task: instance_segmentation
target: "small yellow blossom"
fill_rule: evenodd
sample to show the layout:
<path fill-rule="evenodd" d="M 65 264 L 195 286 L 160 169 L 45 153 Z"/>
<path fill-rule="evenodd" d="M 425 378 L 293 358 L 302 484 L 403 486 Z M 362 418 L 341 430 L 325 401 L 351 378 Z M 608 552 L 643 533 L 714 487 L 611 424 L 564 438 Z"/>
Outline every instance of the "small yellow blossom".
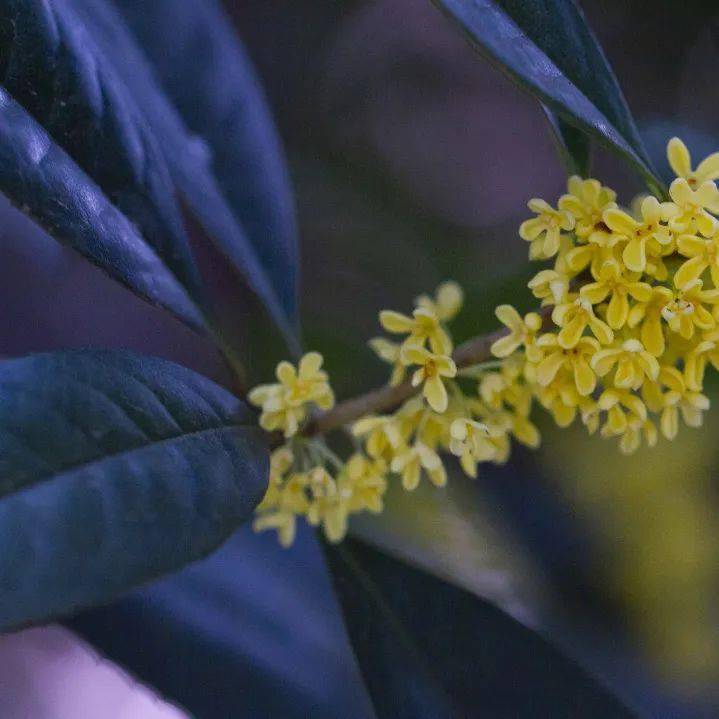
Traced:
<path fill-rule="evenodd" d="M 621 235 L 608 234 L 603 244 L 592 242 L 574 247 L 566 254 L 566 267 L 573 277 L 589 268 L 593 277 L 598 277 L 600 268 L 608 261 L 615 259 L 616 253 L 615 248 L 619 247 L 623 239 Z"/>
<path fill-rule="evenodd" d="M 272 452 L 270 456 L 270 470 L 268 488 L 262 502 L 257 506 L 258 511 L 275 508 L 279 505 L 281 497 L 281 490 L 285 476 L 292 466 L 294 461 L 294 457 L 291 449 L 288 445 L 283 445 Z"/>
<path fill-rule="evenodd" d="M 573 229 L 575 225 L 574 217 L 567 210 L 557 210 L 551 207 L 546 201 L 534 198 L 528 202 L 529 209 L 538 215 L 537 217 L 524 221 L 519 228 L 520 237 L 530 243 L 530 259 L 547 259 L 556 255 L 560 247 L 560 236 L 562 232 L 567 232 Z"/>
<path fill-rule="evenodd" d="M 620 437 L 620 450 L 627 455 L 633 452 L 640 446 L 643 437 L 649 446 L 653 446 L 657 439 L 656 426 L 647 418 L 647 408 L 640 398 L 629 390 L 615 389 L 604 390 L 597 403 L 600 410 L 607 412 L 607 419 L 601 430 L 602 437 Z"/>
<path fill-rule="evenodd" d="M 322 355 L 316 352 L 310 352 L 302 357 L 297 370 L 291 363 L 284 361 L 279 363 L 276 372 L 278 383 L 258 386 L 247 395 L 251 403 L 262 408 L 260 424 L 267 431 L 283 430 L 286 437 L 291 437 L 298 431 L 300 423 L 306 418 L 308 404 L 313 403 L 322 409 L 330 409 L 334 403 L 334 396 L 329 384 L 327 375 L 321 368 L 323 361 Z"/>
<path fill-rule="evenodd" d="M 719 222 L 711 213 L 719 212 L 719 190 L 713 181 L 704 182 L 694 190 L 684 178 L 678 178 L 671 183 L 669 191 L 674 207 L 670 222 L 670 227 L 674 232 L 687 233 L 693 233 L 696 229 L 703 235 L 708 237 L 715 233 L 719 227 Z"/>
<path fill-rule="evenodd" d="M 546 387 L 556 378 L 561 369 L 568 369 L 577 391 L 580 396 L 586 396 L 592 393 L 596 386 L 596 376 L 591 364 L 592 359 L 600 349 L 600 344 L 593 338 L 582 336 L 572 348 L 565 348 L 560 345 L 556 335 L 547 333 L 540 337 L 536 344 L 545 352 L 544 358 L 537 367 L 537 380 L 540 385 Z"/>
<path fill-rule="evenodd" d="M 719 330 L 715 329 L 704 333 L 701 341 L 692 349 L 686 354 L 684 362 L 684 376 L 688 388 L 694 391 L 700 391 L 703 386 L 705 371 L 708 362 L 712 364 L 715 369 L 719 369 Z"/>
<path fill-rule="evenodd" d="M 392 366 L 392 373 L 390 379 L 390 386 L 398 386 L 404 379 L 406 372 L 406 366 L 401 359 L 402 344 L 392 342 L 382 337 L 378 337 L 370 340 L 368 344 L 378 357 Z"/>
<path fill-rule="evenodd" d="M 536 393 L 537 398 L 542 407 L 549 411 L 556 424 L 561 428 L 565 428 L 571 425 L 581 409 L 585 399 L 589 399 L 589 395 L 580 395 L 572 378 L 572 374 L 566 369 L 561 369 L 550 383 L 545 386 L 539 386 Z"/>
<path fill-rule="evenodd" d="M 552 315 L 552 320 L 561 330 L 557 337 L 558 345 L 564 349 L 570 349 L 576 346 L 587 327 L 599 342 L 604 345 L 610 344 L 614 338 L 613 332 L 609 325 L 595 315 L 592 303 L 582 296 L 569 295 L 566 302 L 555 306 Z"/>
<path fill-rule="evenodd" d="M 719 290 L 702 290 L 702 280 L 695 279 L 678 288 L 672 297 L 662 309 L 662 316 L 668 324 L 670 329 L 686 339 L 692 338 L 696 329 L 703 330 L 709 330 L 715 327 L 716 322 L 712 314 L 704 305 L 715 306 L 719 304 Z"/>
<path fill-rule="evenodd" d="M 669 389 L 662 397 L 662 408 L 660 422 L 660 427 L 663 435 L 668 439 L 674 439 L 678 431 L 680 413 L 686 424 L 691 427 L 699 427 L 702 423 L 702 413 L 710 408 L 709 398 L 699 392 L 694 391 L 687 387 L 681 372 L 675 367 L 662 367 L 658 381 Z"/>
<path fill-rule="evenodd" d="M 380 322 L 385 330 L 392 333 L 409 335 L 405 341 L 404 346 L 412 345 L 422 347 L 427 341 L 432 351 L 441 354 L 451 354 L 453 348 L 451 340 L 435 312 L 421 307 L 414 310 L 412 317 L 390 310 L 383 310 L 380 314 Z"/>
<path fill-rule="evenodd" d="M 694 280 L 699 279 L 705 271 L 709 268 L 712 281 L 715 288 L 719 288 L 719 232 L 715 232 L 710 238 L 706 238 L 693 235 L 680 235 L 677 240 L 677 248 L 680 254 L 689 258 L 677 271 L 673 280 L 677 286 L 683 286 Z"/>
<path fill-rule="evenodd" d="M 674 295 L 669 288 L 662 286 L 654 286 L 648 300 L 643 302 L 637 302 L 631 309 L 628 316 L 627 325 L 632 329 L 639 327 L 640 331 L 639 338 L 647 351 L 657 357 L 663 355 L 666 347 L 662 314 L 664 307 L 672 301 Z"/>
<path fill-rule="evenodd" d="M 602 349 L 592 356 L 591 367 L 599 377 L 604 377 L 616 366 L 616 372 L 613 379 L 614 387 L 621 389 L 639 389 L 644 381 L 645 377 L 654 380 L 658 377 L 659 365 L 657 359 L 647 351 L 639 340 L 632 338 L 625 341 L 615 347 Z"/>
<path fill-rule="evenodd" d="M 355 422 L 352 428 L 352 433 L 358 437 L 365 437 L 365 446 L 370 457 L 377 459 L 382 458 L 390 462 L 396 451 L 403 445 L 403 438 L 398 420 L 393 416 L 367 416 Z"/>
<path fill-rule="evenodd" d="M 280 543 L 286 547 L 291 545 L 294 539 L 296 531 L 296 518 L 308 510 L 310 505 L 306 492 L 309 483 L 308 476 L 303 473 L 291 473 L 285 478 L 284 473 L 291 468 L 287 464 L 288 459 L 291 463 L 291 453 L 287 447 L 282 447 L 273 453 L 271 460 L 271 468 L 270 483 L 267 494 L 257 509 L 258 515 L 253 524 L 254 531 L 262 531 L 268 529 L 275 529 L 278 533 Z M 282 474 L 278 474 L 279 469 L 285 470 Z"/>
<path fill-rule="evenodd" d="M 500 358 L 507 357 L 523 345 L 528 356 L 532 361 L 538 359 L 541 353 L 537 353 L 535 345 L 535 338 L 542 326 L 542 319 L 540 315 L 533 312 L 527 313 L 523 319 L 511 305 L 501 305 L 496 308 L 495 313 L 500 322 L 510 330 L 508 334 L 494 342 L 491 348 L 492 355 Z"/>
<path fill-rule="evenodd" d="M 452 281 L 448 281 L 443 283 L 438 287 L 434 298 L 424 295 L 419 296 L 415 302 L 417 307 L 425 309 L 434 314 L 441 322 L 447 322 L 453 319 L 461 309 L 463 302 L 463 292 L 458 283 Z"/>
<path fill-rule="evenodd" d="M 423 470 L 434 485 L 440 487 L 444 486 L 447 480 L 445 468 L 438 453 L 420 442 L 415 442 L 412 446 L 408 447 L 395 456 L 391 464 L 392 471 L 401 475 L 402 485 L 405 490 L 412 491 L 418 486 L 421 474 Z"/>
<path fill-rule="evenodd" d="M 254 519 L 252 526 L 255 532 L 259 532 L 270 529 L 275 529 L 278 533 L 278 539 L 281 545 L 286 548 L 290 547 L 294 541 L 296 533 L 297 514 L 287 511 L 283 512 L 279 511 L 277 512 L 270 512 L 261 514 Z"/>
<path fill-rule="evenodd" d="M 473 478 L 477 476 L 477 463 L 487 461 L 501 464 L 506 461 L 509 450 L 509 444 L 506 432 L 502 428 L 491 427 L 484 423 L 465 418 L 456 420 L 452 424 L 450 430 L 451 435 L 450 452 L 460 458 L 460 464 L 467 475 Z"/>
<path fill-rule="evenodd" d="M 708 181 L 719 179 L 719 153 L 713 153 L 706 158 L 693 170 L 689 151 L 684 143 L 678 137 L 672 137 L 669 142 L 667 148 L 667 157 L 670 165 L 677 177 L 685 179 L 692 189 L 697 187 Z"/>
<path fill-rule="evenodd" d="M 636 272 L 643 272 L 647 266 L 647 251 L 661 251 L 661 246 L 671 244 L 672 238 L 668 228 L 663 223 L 670 216 L 672 209 L 671 203 L 660 203 L 656 198 L 649 196 L 642 201 L 640 210 L 641 220 L 637 220 L 625 212 L 617 208 L 606 209 L 603 216 L 605 222 L 613 232 L 621 237 L 627 243 L 622 253 L 623 260 L 628 270 Z M 652 241 L 658 246 L 653 248 Z"/>
<path fill-rule="evenodd" d="M 558 209 L 569 212 L 575 219 L 575 233 L 580 240 L 596 241 L 596 234 L 608 234 L 609 230 L 603 220 L 603 212 L 607 209 L 615 207 L 616 193 L 609 188 L 603 186 L 595 179 L 583 179 L 577 176 L 571 176 L 568 181 L 568 193 L 559 198 Z"/>
<path fill-rule="evenodd" d="M 328 541 L 335 543 L 341 541 L 346 534 L 349 511 L 349 495 L 340 493 L 337 483 L 324 467 L 314 467 L 309 474 L 309 485 L 312 496 L 312 500 L 307 512 L 307 521 L 314 526 L 322 526 Z"/>
<path fill-rule="evenodd" d="M 580 291 L 580 296 L 593 305 L 599 304 L 609 298 L 606 316 L 609 327 L 615 330 L 621 329 L 628 320 L 630 308 L 629 297 L 641 302 L 649 302 L 652 294 L 652 286 L 645 282 L 640 282 L 638 273 L 624 272 L 616 259 L 604 263 L 599 270 L 597 280 L 582 287 Z M 596 339 L 602 340 L 595 332 Z"/>
<path fill-rule="evenodd" d="M 632 454 L 640 447 L 643 438 L 648 447 L 653 447 L 657 444 L 658 434 L 655 424 L 649 419 L 642 420 L 634 415 L 630 415 L 627 421 L 626 428 L 621 436 L 619 445 L 620 451 L 624 454 Z"/>
<path fill-rule="evenodd" d="M 527 285 L 536 298 L 543 300 L 542 304 L 559 304 L 564 300 L 569 291 L 570 279 L 568 276 L 555 270 L 546 269 L 537 273 Z"/>
<path fill-rule="evenodd" d="M 441 413 L 447 409 L 448 403 L 448 397 L 443 378 L 452 378 L 456 376 L 457 370 L 456 366 L 452 359 L 446 355 L 436 354 L 423 348 L 408 346 L 403 351 L 403 362 L 420 366 L 412 375 L 412 385 L 416 387 L 422 385 L 424 396 L 431 408 L 435 411 Z"/>
<path fill-rule="evenodd" d="M 387 488 L 387 466 L 382 460 L 373 460 L 366 457 L 361 453 L 355 453 L 348 460 L 337 480 L 339 492 L 347 501 L 349 512 L 359 512 L 365 510 L 375 513 L 381 512 L 383 508 L 383 498 Z"/>

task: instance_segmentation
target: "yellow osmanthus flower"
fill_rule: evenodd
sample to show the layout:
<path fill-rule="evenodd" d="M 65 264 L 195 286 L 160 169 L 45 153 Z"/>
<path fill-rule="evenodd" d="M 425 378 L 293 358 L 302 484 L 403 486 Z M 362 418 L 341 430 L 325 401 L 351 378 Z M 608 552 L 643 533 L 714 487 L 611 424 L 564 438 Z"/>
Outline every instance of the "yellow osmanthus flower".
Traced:
<path fill-rule="evenodd" d="M 669 245 L 672 241 L 672 236 L 668 227 L 662 223 L 669 218 L 673 209 L 671 203 L 660 203 L 656 198 L 649 196 L 642 201 L 640 209 L 641 219 L 636 219 L 627 213 L 617 208 L 609 208 L 603 213 L 604 221 L 610 229 L 622 239 L 626 241 L 622 254 L 623 262 L 630 271 L 637 272 L 644 272 L 647 266 L 647 253 L 661 254 L 663 246 Z"/>
<path fill-rule="evenodd" d="M 691 235 L 680 235 L 677 240 L 677 249 L 680 254 L 689 259 L 680 266 L 675 275 L 674 280 L 677 286 L 683 286 L 694 280 L 701 278 L 705 271 L 709 269 L 712 282 L 715 288 L 719 288 L 719 232 L 715 232 L 708 238 Z"/>
<path fill-rule="evenodd" d="M 418 485 L 423 471 L 434 485 L 440 487 L 445 486 L 447 479 L 446 471 L 438 452 L 419 442 L 415 442 L 414 444 L 404 449 L 393 458 L 391 465 L 392 471 L 398 473 L 401 477 L 402 485 L 406 491 L 413 491 Z"/>
<path fill-rule="evenodd" d="M 624 453 L 628 454 L 638 450 L 643 437 L 648 446 L 655 446 L 657 439 L 657 433 L 655 425 L 648 418 L 646 405 L 637 395 L 628 390 L 622 389 L 608 389 L 603 392 L 597 403 L 600 410 L 607 412 L 606 421 L 601 430 L 602 437 L 620 437 L 620 450 Z"/>
<path fill-rule="evenodd" d="M 713 181 L 719 179 L 719 151 L 705 158 L 693 171 L 690 153 L 685 144 L 678 137 L 674 137 L 669 140 L 667 148 L 667 157 L 670 165 L 677 177 L 685 179 L 692 189 L 708 181 Z"/>
<path fill-rule="evenodd" d="M 671 290 L 664 286 L 653 286 L 651 295 L 647 301 L 637 301 L 629 312 L 627 324 L 630 329 L 639 329 L 639 338 L 646 350 L 657 357 L 664 354 L 666 347 L 663 318 L 662 313 L 666 305 L 672 301 L 674 296 Z"/>
<path fill-rule="evenodd" d="M 563 302 L 569 291 L 570 281 L 570 276 L 553 269 L 551 270 L 547 269 L 539 272 L 529 281 L 528 286 L 536 298 L 543 300 L 542 305 L 557 304 Z"/>
<path fill-rule="evenodd" d="M 423 394 L 431 408 L 436 412 L 443 413 L 448 407 L 448 395 L 442 378 L 452 378 L 456 376 L 457 370 L 455 363 L 449 356 L 434 353 L 420 347 L 408 346 L 402 350 L 402 359 L 406 364 L 419 365 L 418 369 L 412 375 L 412 385 L 416 387 L 421 385 Z"/>
<path fill-rule="evenodd" d="M 614 386 L 621 389 L 629 389 L 638 390 L 642 385 L 646 377 L 655 381 L 659 373 L 659 364 L 656 358 L 646 350 L 638 339 L 633 338 L 624 341 L 616 347 L 602 349 L 595 354 L 591 361 L 591 365 L 599 377 L 604 377 L 617 366 L 613 379 Z"/>
<path fill-rule="evenodd" d="M 356 452 L 348 460 L 343 470 L 337 478 L 339 493 L 346 498 L 348 510 L 352 512 L 369 511 L 373 513 L 380 513 L 383 508 L 383 498 L 387 488 L 387 466 L 384 461 L 368 459 L 362 453 Z"/>
<path fill-rule="evenodd" d="M 350 494 L 340 492 L 336 481 L 324 467 L 319 466 L 312 469 L 307 477 L 312 498 L 306 516 L 308 522 L 312 525 L 322 527 L 328 540 L 332 542 L 339 542 L 346 535 L 349 509 Z"/>
<path fill-rule="evenodd" d="M 275 529 L 283 546 L 292 543 L 299 517 L 320 528 L 331 542 L 343 539 L 353 513 L 382 511 L 387 486 L 394 480 L 411 492 L 424 476 L 439 488 L 447 482 L 446 453 L 456 456 L 465 475 L 476 477 L 482 462 L 502 463 L 508 459 L 513 439 L 532 448 L 540 444 L 540 434 L 532 416 L 537 405 L 547 411 L 558 425 L 565 428 L 579 418 L 589 433 L 617 440 L 624 454 L 677 435 L 680 422 L 697 428 L 710 404 L 703 387 L 708 366 L 719 368 L 719 219 L 719 152 L 693 167 L 686 146 L 674 137 L 666 149 L 677 178 L 670 187 L 671 203 L 650 195 L 637 198 L 620 210 L 614 191 L 592 178 L 572 177 L 556 206 L 535 198 L 528 205 L 537 216 L 521 224 L 520 236 L 530 243 L 530 258 L 549 261 L 527 284 L 545 310 L 522 315 L 508 303 L 496 307 L 496 317 L 506 329 L 489 350 L 494 358 L 457 368 L 452 358 L 454 342 L 446 325 L 462 307 L 464 293 L 455 282 L 445 282 L 432 294 L 417 296 L 412 314 L 383 310 L 379 323 L 389 333 L 403 336 L 399 342 L 379 336 L 369 342 L 376 355 L 391 366 L 388 394 L 405 398 L 385 414 L 366 413 L 350 423 L 354 450 L 342 460 L 322 438 L 308 437 L 315 425 L 304 425 L 310 412 L 330 408 L 334 400 L 319 353 L 304 355 L 297 369 L 287 361 L 277 365 L 277 383 L 255 387 L 248 398 L 261 409 L 260 424 L 266 429 L 283 431 L 287 440 L 271 454 L 269 487 L 257 510 L 255 529 Z M 411 387 L 402 381 L 411 372 Z M 487 347 L 479 341 L 480 358 Z"/>
<path fill-rule="evenodd" d="M 491 427 L 483 423 L 468 419 L 458 419 L 453 422 L 450 429 L 451 436 L 450 451 L 460 459 L 461 466 L 469 477 L 477 477 L 477 463 L 485 462 L 503 463 L 507 458 L 509 450 L 509 444 L 506 432 L 501 428 Z"/>
<path fill-rule="evenodd" d="M 669 193 L 674 205 L 669 214 L 671 230 L 678 233 L 691 233 L 697 231 L 707 237 L 715 233 L 719 227 L 719 223 L 712 213 L 719 212 L 719 190 L 712 181 L 704 182 L 694 190 L 684 178 L 678 178 L 670 184 Z"/>
<path fill-rule="evenodd" d="M 591 364 L 592 359 L 600 349 L 600 344 L 596 339 L 584 336 L 571 348 L 564 348 L 559 344 L 558 335 L 547 333 L 538 338 L 537 344 L 546 354 L 537 367 L 536 375 L 539 386 L 548 387 L 558 376 L 562 383 L 573 382 L 580 396 L 586 396 L 592 393 L 596 386 L 596 376 Z M 563 369 L 570 370 L 565 374 L 559 371 Z"/>
<path fill-rule="evenodd" d="M 630 309 L 630 298 L 642 303 L 647 303 L 651 299 L 652 287 L 647 283 L 638 280 L 639 274 L 625 271 L 615 259 L 603 263 L 597 274 L 596 281 L 583 286 L 580 291 L 580 296 L 592 305 L 597 305 L 609 299 L 606 314 L 607 323 L 612 329 L 617 330 L 622 328 L 628 320 Z M 595 336 L 602 341 L 600 337 L 595 332 Z"/>
<path fill-rule="evenodd" d="M 516 351 L 519 347 L 523 347 L 529 358 L 537 359 L 542 355 L 536 351 L 535 343 L 536 337 L 542 326 L 542 318 L 538 313 L 530 312 L 522 318 L 516 310 L 510 305 L 499 305 L 495 311 L 496 318 L 510 330 L 508 334 L 495 341 L 491 347 L 491 351 L 494 356 L 501 358 L 507 357 Z"/>
<path fill-rule="evenodd" d="M 662 367 L 659 377 L 659 383 L 666 387 L 668 391 L 661 396 L 661 406 L 660 427 L 663 435 L 670 440 L 676 437 L 678 430 L 680 413 L 687 426 L 696 428 L 702 425 L 703 418 L 702 413 L 710 408 L 710 401 L 707 396 L 688 387 L 681 372 L 675 367 Z"/>
<path fill-rule="evenodd" d="M 666 321 L 671 329 L 685 339 L 691 339 L 694 335 L 695 329 L 704 330 L 711 330 L 717 325 L 712 313 L 703 305 L 715 306 L 719 304 L 719 289 L 707 290 L 702 290 L 703 282 L 696 278 L 679 287 L 662 309 L 662 316 Z"/>
<path fill-rule="evenodd" d="M 552 320 L 561 330 L 557 336 L 557 342 L 564 349 L 570 349 L 576 346 L 587 328 L 602 345 L 610 344 L 614 338 L 613 332 L 608 324 L 596 316 L 591 302 L 584 297 L 570 294 L 565 302 L 554 307 L 552 314 Z"/>
<path fill-rule="evenodd" d="M 705 372 L 707 363 L 711 363 L 715 369 L 719 369 L 719 330 L 715 329 L 704 333 L 701 341 L 687 353 L 684 359 L 684 377 L 688 388 L 694 391 L 701 391 L 703 385 Z"/>
<path fill-rule="evenodd" d="M 383 328 L 389 332 L 397 334 L 409 334 L 403 345 L 405 347 L 414 346 L 423 347 L 427 341 L 432 351 L 439 354 L 447 355 L 451 354 L 453 348 L 451 340 L 447 332 L 443 327 L 437 314 L 432 310 L 421 307 L 414 310 L 412 317 L 390 310 L 383 310 L 380 314 L 380 322 Z"/>
<path fill-rule="evenodd" d="M 563 232 L 567 232 L 573 229 L 575 225 L 575 220 L 571 213 L 565 210 L 556 210 L 544 200 L 535 198 L 528 201 L 528 206 L 531 211 L 537 214 L 537 217 L 524 221 L 519 228 L 520 237 L 530 243 L 530 259 L 547 259 L 556 255 L 560 248 L 560 237 Z"/>
<path fill-rule="evenodd" d="M 258 516 L 252 525 L 255 530 L 275 529 L 278 533 L 280 543 L 284 546 L 290 546 L 295 538 L 297 517 L 306 512 L 310 505 L 305 491 L 308 484 L 307 474 L 290 472 L 294 462 L 292 450 L 287 446 L 283 446 L 272 453 L 270 461 L 270 478 L 267 493 L 257 508 Z"/>
<path fill-rule="evenodd" d="M 458 283 L 452 281 L 448 281 L 443 283 L 438 287 L 434 298 L 427 295 L 422 295 L 417 298 L 415 302 L 418 308 L 424 309 L 434 314 L 440 321 L 445 322 L 452 320 L 461 309 L 463 302 L 463 292 Z"/>
<path fill-rule="evenodd" d="M 387 416 L 367 416 L 355 422 L 352 428 L 352 433 L 357 437 L 365 437 L 366 449 L 371 458 L 384 459 L 390 462 L 395 453 L 404 443 L 400 423 L 396 417 L 389 415 Z"/>
<path fill-rule="evenodd" d="M 558 209 L 569 212 L 575 219 L 574 230 L 578 239 L 583 240 L 602 243 L 603 237 L 609 234 L 609 229 L 603 221 L 603 212 L 608 209 L 616 207 L 616 193 L 608 187 L 602 186 L 596 179 L 583 179 L 577 176 L 571 176 L 568 181 L 568 193 L 559 198 Z"/>
<path fill-rule="evenodd" d="M 284 361 L 279 363 L 276 370 L 276 376 L 279 382 L 275 384 L 260 385 L 252 390 L 248 396 L 250 402 L 262 408 L 260 424 L 267 431 L 282 430 L 287 438 L 297 433 L 301 422 L 306 418 L 308 405 L 312 403 L 322 409 L 330 409 L 334 403 L 334 396 L 328 381 L 327 375 L 321 368 L 323 361 L 322 355 L 312 351 L 301 358 L 297 370 L 291 363 Z"/>

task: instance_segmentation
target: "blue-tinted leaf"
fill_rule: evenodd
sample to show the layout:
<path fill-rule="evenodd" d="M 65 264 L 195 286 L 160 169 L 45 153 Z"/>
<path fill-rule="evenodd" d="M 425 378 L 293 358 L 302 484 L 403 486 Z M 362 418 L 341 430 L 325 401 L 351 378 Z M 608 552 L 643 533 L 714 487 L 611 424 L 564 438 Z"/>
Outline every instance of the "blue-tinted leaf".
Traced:
<path fill-rule="evenodd" d="M 255 74 L 221 7 L 214 1 L 189 0 L 179 3 L 166 0 L 150 3 L 122 0 L 114 4 L 106 0 L 71 0 L 107 52 L 115 56 L 118 70 L 139 101 L 150 123 L 155 128 L 175 180 L 189 206 L 219 248 L 266 305 L 290 345 L 296 350 L 298 248 L 296 222 L 285 162 L 275 129 Z M 125 17 L 133 32 L 122 22 Z"/>
<path fill-rule="evenodd" d="M 0 76 L 6 90 L 100 188 L 111 202 L 137 226 L 142 236 L 195 299 L 201 298 L 200 282 L 189 248 L 169 171 L 155 138 L 131 95 L 67 0 L 8 0 L 0 4 Z"/>
<path fill-rule="evenodd" d="M 537 717 L 599 719 L 626 719 L 634 715 L 546 641 L 493 606 L 467 592 L 352 539 L 338 546 L 325 548 L 354 649 L 379 719 L 438 719 L 479 716 L 485 719 L 533 719 Z"/>
<path fill-rule="evenodd" d="M 212 556 L 113 604 L 83 612 L 65 623 L 105 655 L 199 719 L 279 718 L 284 719 L 373 719 L 373 713 L 353 658 L 317 543 L 308 528 L 301 528 L 292 550 L 281 550 L 271 534 L 255 535 L 245 527 Z"/>
<path fill-rule="evenodd" d="M 114 206 L 97 186 L 21 107 L 0 88 L 0 189 L 18 206 L 31 215 L 55 238 L 77 251 L 144 298 L 173 312 L 185 322 L 196 327 L 202 326 L 202 316 L 182 285 L 130 221 Z"/>
<path fill-rule="evenodd" d="M 574 126 L 569 124 L 550 110 L 543 106 L 544 111 L 556 142 L 560 156 L 561 156 L 568 174 L 588 177 L 590 173 L 590 141 L 587 135 Z"/>
<path fill-rule="evenodd" d="M 264 94 L 254 69 L 218 0 L 186 0 L 180 4 L 172 0 L 156 0 L 150 4 L 143 0 L 115 0 L 152 62 L 162 83 L 190 129 L 206 142 L 212 155 L 212 166 L 222 188 L 262 262 L 267 269 L 289 315 L 295 319 L 298 263 L 297 232 L 293 201 L 284 156 Z"/>
<path fill-rule="evenodd" d="M 0 570 L 0 629 L 4 630 L 43 620 L 113 598 L 118 593 L 177 568 L 210 552 L 250 515 L 266 488 L 267 454 L 261 431 L 254 426 L 253 414 L 235 397 L 205 378 L 169 362 L 123 352 L 79 351 L 37 355 L 0 364 Z"/>
<path fill-rule="evenodd" d="M 573 0 L 433 0 L 436 4 L 457 22 L 467 35 L 470 42 L 567 122 L 592 135 L 628 159 L 651 186 L 662 187 L 646 155 L 618 84 L 600 47 Z"/>

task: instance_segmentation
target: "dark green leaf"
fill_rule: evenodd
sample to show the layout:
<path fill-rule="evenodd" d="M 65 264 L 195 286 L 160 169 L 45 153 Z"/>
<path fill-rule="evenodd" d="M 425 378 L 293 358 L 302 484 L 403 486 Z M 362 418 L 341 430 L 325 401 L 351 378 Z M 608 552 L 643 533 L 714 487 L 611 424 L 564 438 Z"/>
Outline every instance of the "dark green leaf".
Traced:
<path fill-rule="evenodd" d="M 581 669 L 541 638 L 493 606 L 467 592 L 351 539 L 338 546 L 327 546 L 326 553 L 352 642 L 379 719 L 440 719 L 477 716 L 486 719 L 533 719 L 537 717 L 600 719 L 625 719 L 634 716 Z"/>
<path fill-rule="evenodd" d="M 138 232 L 137 228 L 114 206 L 97 186 L 21 107 L 0 87 L 0 190 L 9 196 L 12 201 L 32 216 L 55 238 L 76 250 L 144 298 L 173 312 L 185 322 L 196 327 L 203 326 L 202 316 L 182 285 Z"/>
<path fill-rule="evenodd" d="M 561 156 L 568 174 L 589 177 L 590 171 L 590 157 L 591 145 L 588 136 L 580 130 L 564 121 L 543 105 L 544 110 Z"/>
<path fill-rule="evenodd" d="M 198 719 L 375 719 L 354 660 L 314 533 L 300 526 L 294 546 L 282 551 L 272 533 L 255 534 L 244 526 L 217 552 L 169 577 L 135 591 L 108 606 L 95 607 L 67 620 L 65 624 L 114 662 Z"/>
<path fill-rule="evenodd" d="M 113 598 L 117 594 L 208 554 L 250 515 L 266 487 L 267 453 L 262 434 L 245 405 L 214 383 L 173 363 L 123 352 L 77 351 L 37 355 L 0 364 L 0 542 L 0 629 L 5 630 L 40 621 Z"/>
<path fill-rule="evenodd" d="M 105 0 L 71 0 L 106 52 L 116 58 L 116 67 L 142 107 L 164 150 L 171 172 L 187 204 L 224 255 L 266 305 L 291 347 L 297 349 L 297 290 L 298 258 L 296 221 L 284 157 L 256 75 L 219 4 L 195 0 L 179 3 L 169 0 L 148 3 L 122 0 L 114 4 Z"/>
<path fill-rule="evenodd" d="M 144 239 L 195 300 L 201 299 L 200 281 L 189 248 L 172 181 L 159 145 L 133 98 L 67 0 L 8 0 L 0 5 L 0 77 L 7 92 L 47 133 L 100 188 L 110 202 L 136 226 Z M 99 246 L 91 257 L 116 277 L 120 272 Z M 22 208 L 25 203 L 11 186 L 3 190 Z M 36 201 L 36 206 L 58 204 L 51 195 Z M 75 193 L 83 193 L 85 184 L 76 179 Z M 101 246 L 105 239 L 97 227 L 96 244 Z"/>
<path fill-rule="evenodd" d="M 592 135 L 630 161 L 651 187 L 662 187 L 650 164 L 616 79 L 599 45 L 573 0 L 432 0 L 461 26 L 473 45 L 567 122 Z"/>

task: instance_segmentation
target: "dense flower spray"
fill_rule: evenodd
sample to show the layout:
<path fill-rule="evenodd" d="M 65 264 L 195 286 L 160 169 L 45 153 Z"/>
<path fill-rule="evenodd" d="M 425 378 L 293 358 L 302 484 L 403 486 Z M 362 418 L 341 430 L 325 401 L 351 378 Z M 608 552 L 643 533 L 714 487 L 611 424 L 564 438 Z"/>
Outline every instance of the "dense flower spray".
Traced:
<path fill-rule="evenodd" d="M 719 153 L 712 154 L 693 169 L 688 150 L 677 137 L 668 142 L 667 157 L 677 177 L 669 188 L 670 202 L 651 196 L 638 197 L 627 210 L 618 206 L 615 193 L 595 179 L 572 177 L 555 207 L 538 198 L 528 204 L 535 216 L 520 225 L 519 236 L 529 243 L 529 259 L 547 263 L 527 286 L 540 302 L 540 310 L 521 316 L 511 305 L 500 305 L 495 316 L 507 331 L 490 347 L 495 359 L 458 368 L 453 358 L 454 344 L 447 325 L 462 307 L 462 291 L 454 281 L 442 284 L 434 297 L 419 296 L 410 315 L 387 310 L 380 313 L 381 327 L 401 341 L 377 337 L 369 343 L 379 358 L 391 365 L 390 386 L 408 382 L 418 391 L 389 414 L 361 416 L 345 428 L 357 444 L 355 453 L 342 461 L 320 437 L 302 434 L 312 406 L 330 409 L 335 401 L 318 353 L 304 355 L 297 370 L 286 361 L 277 366 L 278 383 L 255 388 L 248 399 L 261 408 L 260 426 L 284 434 L 285 442 L 272 453 L 269 491 L 257 511 L 256 530 L 275 528 L 283 545 L 292 544 L 298 516 L 322 528 L 330 541 L 342 540 L 350 514 L 363 511 L 381 512 L 388 481 L 395 475 L 409 492 L 424 480 L 443 487 L 447 479 L 443 455 L 456 455 L 465 474 L 475 478 L 479 462 L 506 462 L 512 438 L 529 447 L 538 447 L 541 435 L 530 417 L 536 404 L 545 409 L 562 428 L 579 420 L 591 434 L 617 439 L 622 453 L 633 453 L 643 442 L 653 447 L 660 434 L 671 441 L 682 423 L 697 428 L 710 403 L 702 388 L 707 365 L 719 368 L 719 222 L 715 216 L 719 213 Z"/>

